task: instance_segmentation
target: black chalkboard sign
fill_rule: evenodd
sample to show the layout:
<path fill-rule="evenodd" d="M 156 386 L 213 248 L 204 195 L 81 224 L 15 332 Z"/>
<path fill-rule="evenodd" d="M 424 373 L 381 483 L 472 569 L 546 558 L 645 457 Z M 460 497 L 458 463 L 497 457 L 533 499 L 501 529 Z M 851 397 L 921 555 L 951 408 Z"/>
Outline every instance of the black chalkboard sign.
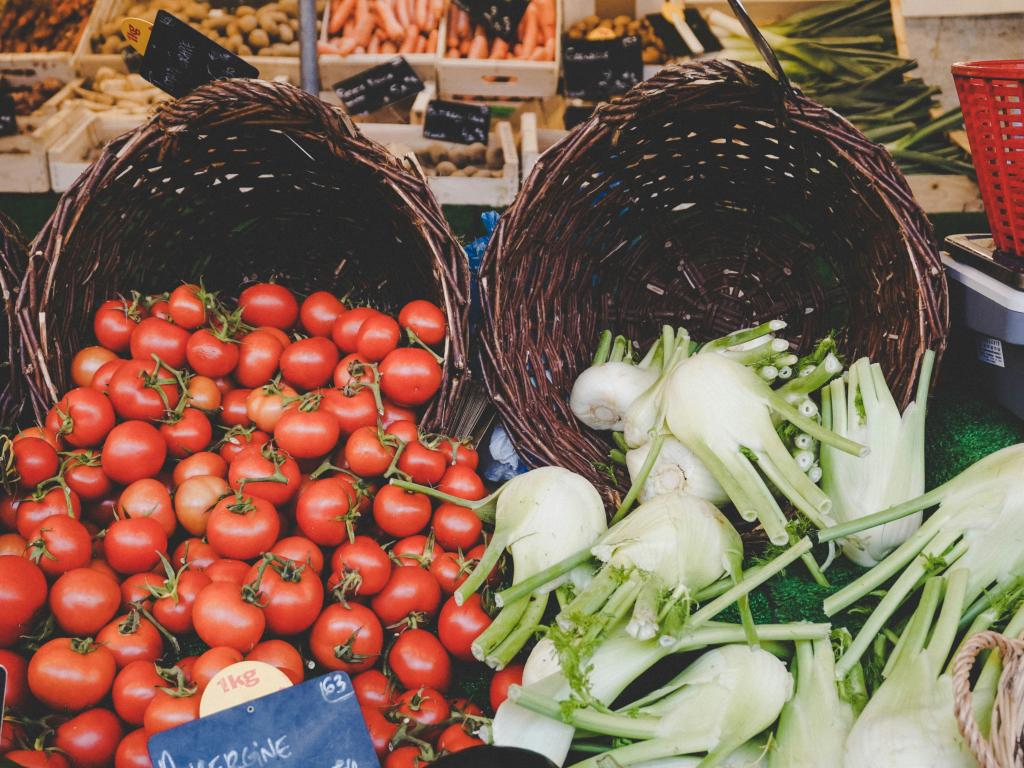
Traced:
<path fill-rule="evenodd" d="M 431 764 L 432 768 L 501 768 L 556 768 L 554 763 L 539 753 L 516 747 L 486 745 L 472 748 L 443 756 Z"/>
<path fill-rule="evenodd" d="M 592 105 L 567 105 L 563 117 L 563 122 L 565 130 L 571 130 L 591 117 L 595 111 L 596 107 Z"/>
<path fill-rule="evenodd" d="M 16 108 L 14 100 L 9 93 L 0 91 L 0 136 L 14 135 L 18 133 L 18 128 L 16 118 Z"/>
<path fill-rule="evenodd" d="M 457 5 L 461 6 L 470 16 L 473 22 L 481 24 L 493 34 L 504 39 L 511 44 L 518 42 L 518 27 L 525 13 L 530 0 L 455 0 Z"/>
<path fill-rule="evenodd" d="M 435 100 L 428 103 L 424 119 L 423 135 L 428 138 L 463 144 L 482 143 L 487 145 L 490 129 L 490 109 L 485 105 Z"/>
<path fill-rule="evenodd" d="M 567 97 L 599 100 L 627 91 L 643 79 L 642 44 L 638 36 L 627 36 L 606 40 L 575 40 L 563 35 L 563 69 Z"/>
<path fill-rule="evenodd" d="M 140 74 L 147 80 L 176 98 L 184 96 L 199 86 L 218 79 L 242 77 L 251 78 L 258 77 L 259 73 L 257 69 L 166 11 L 161 10 L 157 13 L 149 42 L 140 69 Z"/>
<path fill-rule="evenodd" d="M 315 766 L 319 768 L 374 768 L 378 763 L 349 678 L 344 672 L 334 672 L 329 674 L 153 735 L 148 742 L 148 751 L 154 768 L 186 768 L 190 766 Z"/>
<path fill-rule="evenodd" d="M 334 85 L 333 88 L 349 113 L 355 115 L 368 114 L 415 94 L 424 89 L 424 84 L 404 57 L 399 56 L 382 64 L 363 71 Z"/>

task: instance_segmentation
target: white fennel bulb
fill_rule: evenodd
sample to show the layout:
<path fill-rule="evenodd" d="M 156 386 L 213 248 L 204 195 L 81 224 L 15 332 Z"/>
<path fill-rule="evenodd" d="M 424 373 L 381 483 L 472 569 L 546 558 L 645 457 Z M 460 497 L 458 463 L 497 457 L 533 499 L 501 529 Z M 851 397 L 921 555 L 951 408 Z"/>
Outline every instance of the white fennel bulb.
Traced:
<path fill-rule="evenodd" d="M 716 479 L 692 452 L 676 439 L 669 437 L 662 442 L 660 450 L 640 492 L 639 501 L 646 502 L 661 494 L 678 491 L 685 492 L 716 505 L 728 503 L 728 497 Z M 627 469 L 632 480 L 638 477 L 652 447 L 649 442 L 640 447 L 629 450 L 625 454 Z"/>
<path fill-rule="evenodd" d="M 623 430 L 625 413 L 631 404 L 659 379 L 660 371 L 626 362 L 605 362 L 586 369 L 578 376 L 571 391 L 569 403 L 573 414 L 586 425 L 597 430 Z"/>

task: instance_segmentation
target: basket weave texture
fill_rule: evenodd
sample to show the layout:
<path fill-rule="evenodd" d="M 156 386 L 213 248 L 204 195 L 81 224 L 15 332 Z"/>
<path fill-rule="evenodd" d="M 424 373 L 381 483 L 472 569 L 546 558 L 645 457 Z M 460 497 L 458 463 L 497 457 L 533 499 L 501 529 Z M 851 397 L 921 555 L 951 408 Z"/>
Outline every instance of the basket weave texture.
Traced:
<path fill-rule="evenodd" d="M 102 301 L 120 293 L 166 291 L 186 280 L 234 295 L 254 280 L 275 280 L 303 295 L 319 289 L 393 311 L 414 297 L 432 300 L 445 310 L 449 329 L 441 391 L 423 418 L 429 427 L 445 425 L 467 376 L 468 265 L 462 248 L 451 233 L 424 178 L 406 161 L 396 159 L 381 146 L 361 135 L 346 116 L 290 85 L 251 80 L 227 80 L 209 84 L 164 108 L 143 126 L 114 140 L 65 195 L 33 245 L 16 307 L 21 357 L 32 408 L 37 419 L 69 385 L 68 370 L 73 354 L 91 339 L 91 314 Z"/>
<path fill-rule="evenodd" d="M 500 222 L 480 268 L 485 320 L 481 343 L 485 383 L 517 447 L 531 465 L 554 463 L 584 474 L 614 503 L 625 484 L 594 464 L 607 462 L 609 440 L 578 423 L 568 407 L 568 396 L 578 372 L 587 365 L 601 329 L 610 328 L 646 346 L 664 323 L 685 326 L 696 340 L 705 340 L 766 319 L 783 318 L 790 323 L 785 335 L 803 349 L 834 329 L 847 355 L 868 355 L 883 366 L 897 400 L 909 400 L 919 360 L 927 348 L 943 351 L 948 327 L 947 288 L 930 226 L 888 153 L 834 113 L 790 89 L 759 69 L 728 60 L 670 67 L 631 90 L 621 101 L 605 106 L 544 154 Z"/>
<path fill-rule="evenodd" d="M 24 271 L 27 258 L 23 238 L 15 223 L 0 213 L 0 294 L 3 300 L 3 313 L 0 317 L 0 339 L 5 346 L 0 361 L 0 432 L 11 426 L 24 399 L 23 379 L 17 372 L 11 351 L 17 348 L 15 332 L 15 307 L 19 280 Z"/>

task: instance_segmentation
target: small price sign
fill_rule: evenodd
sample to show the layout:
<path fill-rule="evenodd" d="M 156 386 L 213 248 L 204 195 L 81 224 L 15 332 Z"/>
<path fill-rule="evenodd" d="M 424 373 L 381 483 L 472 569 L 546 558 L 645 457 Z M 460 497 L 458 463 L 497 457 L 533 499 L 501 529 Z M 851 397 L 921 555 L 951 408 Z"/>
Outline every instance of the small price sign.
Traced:
<path fill-rule="evenodd" d="M 123 26 L 124 33 L 133 47 L 143 53 L 140 74 L 147 80 L 176 98 L 182 97 L 203 84 L 225 78 L 255 78 L 260 74 L 257 69 L 168 12 L 161 10 L 157 14 L 151 29 L 146 29 L 146 22 L 128 18 Z M 127 27 L 132 22 L 137 30 Z M 148 40 L 143 39 L 148 31 Z"/>
<path fill-rule="evenodd" d="M 574 98 L 601 100 L 627 91 L 643 79 L 642 44 L 638 36 L 627 36 L 606 40 L 575 40 L 563 35 L 563 69 L 567 96 Z"/>
<path fill-rule="evenodd" d="M 530 0 L 455 0 L 457 5 L 463 8 L 470 16 L 473 21 L 484 25 L 490 32 L 512 44 L 518 42 L 518 28 Z"/>
<path fill-rule="evenodd" d="M 382 64 L 363 71 L 334 85 L 333 88 L 345 107 L 346 111 L 353 115 L 369 114 L 418 93 L 425 88 L 422 81 L 404 57 L 399 56 Z"/>
<path fill-rule="evenodd" d="M 435 100 L 428 103 L 424 119 L 423 135 L 427 138 L 463 144 L 482 143 L 487 145 L 490 129 L 490 109 L 485 105 Z"/>

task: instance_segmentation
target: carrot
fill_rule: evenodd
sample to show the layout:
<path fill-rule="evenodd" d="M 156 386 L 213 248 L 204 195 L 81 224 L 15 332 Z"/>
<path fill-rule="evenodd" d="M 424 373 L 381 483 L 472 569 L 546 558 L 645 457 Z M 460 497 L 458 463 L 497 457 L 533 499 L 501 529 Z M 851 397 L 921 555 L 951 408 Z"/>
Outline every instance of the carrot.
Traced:
<path fill-rule="evenodd" d="M 383 54 L 394 54 L 398 53 L 398 46 L 392 41 L 386 41 L 381 45 L 380 52 Z"/>
<path fill-rule="evenodd" d="M 323 55 L 338 54 L 338 51 L 333 42 L 318 41 L 317 47 L 318 53 Z"/>
<path fill-rule="evenodd" d="M 403 29 L 407 28 L 410 24 L 408 4 L 403 0 L 396 0 L 394 7 L 394 11 L 396 19 Z"/>
<path fill-rule="evenodd" d="M 341 0 L 335 4 L 329 23 L 328 31 L 330 35 L 335 36 L 342 30 L 355 8 L 356 0 Z"/>
<path fill-rule="evenodd" d="M 545 48 L 541 46 L 534 49 L 532 54 L 529 58 L 529 60 L 534 61 L 542 61 L 547 60 L 548 56 Z"/>
<path fill-rule="evenodd" d="M 524 17 L 525 27 L 521 37 L 523 48 L 522 59 L 532 59 L 534 51 L 537 47 L 537 40 L 539 32 L 539 27 L 537 10 L 535 4 L 531 3 L 527 8 Z"/>
<path fill-rule="evenodd" d="M 459 52 L 462 57 L 466 57 L 468 54 L 472 43 L 472 39 L 463 39 L 459 45 Z"/>
<path fill-rule="evenodd" d="M 345 56 L 354 52 L 357 46 L 357 42 L 353 34 L 348 36 L 342 37 L 338 43 L 336 52 L 340 55 Z"/>
<path fill-rule="evenodd" d="M 457 11 L 456 30 L 459 38 L 465 40 L 471 36 L 471 32 L 470 19 L 468 13 L 464 10 L 460 8 Z"/>
<path fill-rule="evenodd" d="M 533 0 L 533 4 L 537 6 L 540 24 L 546 39 L 551 39 L 555 37 L 556 17 L 556 12 L 554 0 Z"/>
<path fill-rule="evenodd" d="M 392 40 L 396 42 L 401 42 L 406 32 L 406 28 L 400 24 L 395 16 L 394 9 L 390 0 L 376 0 L 378 12 L 378 16 L 381 20 L 385 35 Z"/>
<path fill-rule="evenodd" d="M 427 38 L 417 33 L 416 40 L 415 53 L 422 53 L 426 52 L 427 48 Z"/>
<path fill-rule="evenodd" d="M 477 33 L 473 39 L 472 43 L 468 52 L 467 57 L 471 59 L 482 59 L 487 58 L 489 50 L 487 38 L 479 26 Z"/>
<path fill-rule="evenodd" d="M 416 0 L 415 7 L 415 11 L 413 21 L 422 29 L 428 27 L 427 14 L 427 0 Z"/>
<path fill-rule="evenodd" d="M 399 53 L 411 53 L 415 52 L 416 40 L 419 36 L 419 29 L 414 25 L 408 25 L 405 30 L 403 39 L 399 48 Z"/>
<path fill-rule="evenodd" d="M 515 58 L 522 58 L 522 44 L 517 42 L 513 48 L 513 54 Z"/>
<path fill-rule="evenodd" d="M 444 10 L 444 0 L 428 0 L 430 16 L 429 24 L 427 28 L 431 29 L 436 27 L 443 16 Z"/>
<path fill-rule="evenodd" d="M 451 47 L 446 50 L 445 54 L 445 58 L 459 59 L 462 56 L 458 47 Z"/>
<path fill-rule="evenodd" d="M 356 0 L 356 20 L 354 32 L 354 36 L 358 47 L 366 48 L 369 44 L 376 26 L 373 15 L 370 10 L 369 0 Z"/>
<path fill-rule="evenodd" d="M 424 52 L 435 53 L 437 49 L 438 31 L 435 27 L 430 33 L 424 48 Z"/>
<path fill-rule="evenodd" d="M 509 49 L 508 43 L 503 39 L 499 37 L 495 37 L 491 49 L 489 59 L 508 59 Z"/>
<path fill-rule="evenodd" d="M 375 54 L 380 52 L 380 38 L 375 35 L 371 40 L 367 48 L 367 53 Z"/>

